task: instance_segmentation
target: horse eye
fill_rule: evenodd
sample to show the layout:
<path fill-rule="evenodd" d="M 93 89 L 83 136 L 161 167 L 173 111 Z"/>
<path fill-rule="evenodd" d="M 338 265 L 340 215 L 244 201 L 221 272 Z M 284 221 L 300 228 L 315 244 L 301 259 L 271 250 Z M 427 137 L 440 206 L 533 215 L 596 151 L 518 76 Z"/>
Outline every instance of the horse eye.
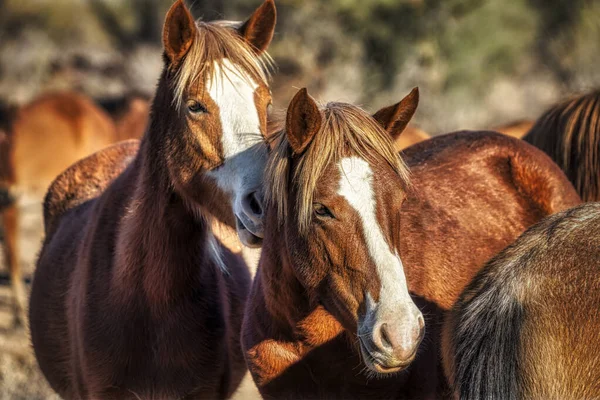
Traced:
<path fill-rule="evenodd" d="M 335 218 L 333 214 L 327 207 L 322 204 L 318 203 L 314 203 L 313 208 L 314 206 L 314 211 L 316 215 L 322 218 Z"/>
<path fill-rule="evenodd" d="M 198 114 L 199 113 L 207 113 L 208 111 L 205 105 L 200 102 L 196 101 L 190 101 L 188 104 L 188 110 L 192 113 Z"/>

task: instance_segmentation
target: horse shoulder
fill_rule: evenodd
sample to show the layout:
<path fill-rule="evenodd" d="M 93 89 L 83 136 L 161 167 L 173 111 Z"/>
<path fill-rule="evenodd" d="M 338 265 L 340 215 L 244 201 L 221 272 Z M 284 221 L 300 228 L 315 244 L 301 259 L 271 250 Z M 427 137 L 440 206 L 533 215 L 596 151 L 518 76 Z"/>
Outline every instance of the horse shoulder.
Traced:
<path fill-rule="evenodd" d="M 97 152 L 75 163 L 57 177 L 50 186 L 44 200 L 44 216 L 45 230 L 47 235 L 53 231 L 61 217 L 67 211 L 87 201 L 96 197 L 106 189 L 112 181 L 124 171 L 136 155 L 139 147 L 139 141 L 135 140 L 121 142 Z"/>

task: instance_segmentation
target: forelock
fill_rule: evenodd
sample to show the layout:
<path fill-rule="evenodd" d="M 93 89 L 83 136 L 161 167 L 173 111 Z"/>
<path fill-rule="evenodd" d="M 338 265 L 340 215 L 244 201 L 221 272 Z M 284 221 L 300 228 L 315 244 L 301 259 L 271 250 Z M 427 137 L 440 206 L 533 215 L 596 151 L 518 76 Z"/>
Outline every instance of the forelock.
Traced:
<path fill-rule="evenodd" d="M 330 103 L 321 110 L 324 122 L 305 152 L 295 160 L 296 164 L 294 175 L 290 176 L 291 151 L 284 130 L 273 135 L 271 140 L 275 143 L 265 173 L 265 197 L 270 207 L 276 208 L 279 222 L 281 223 L 287 211 L 290 180 L 294 183 L 297 195 L 296 202 L 299 230 L 303 234 L 307 233 L 312 219 L 312 204 L 317 184 L 328 166 L 338 163 L 343 157 L 356 156 L 366 160 L 371 164 L 385 163 L 394 171 L 408 189 L 410 184 L 408 169 L 395 149 L 390 135 L 367 113 L 358 107 L 342 103 Z"/>
<path fill-rule="evenodd" d="M 238 75 L 255 81 L 257 83 L 267 83 L 270 78 L 273 67 L 273 61 L 265 51 L 259 56 L 243 38 L 235 32 L 235 28 L 240 24 L 228 21 L 217 21 L 209 22 L 197 21 L 196 37 L 182 64 L 176 72 L 173 84 L 174 98 L 174 104 L 179 110 L 183 103 L 187 88 L 202 81 L 206 82 L 215 76 L 217 69 L 226 79 L 228 73 L 235 72 L 228 68 L 224 67 L 223 62 L 226 58 L 233 65 L 237 66 L 242 73 Z"/>

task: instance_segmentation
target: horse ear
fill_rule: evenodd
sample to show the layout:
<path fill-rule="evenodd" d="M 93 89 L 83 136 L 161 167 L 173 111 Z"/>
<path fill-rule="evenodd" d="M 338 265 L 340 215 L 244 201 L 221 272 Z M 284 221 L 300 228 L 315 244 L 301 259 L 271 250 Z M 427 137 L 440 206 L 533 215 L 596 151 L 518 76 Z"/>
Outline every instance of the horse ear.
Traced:
<path fill-rule="evenodd" d="M 308 93 L 306 88 L 302 88 L 293 98 L 288 108 L 286 119 L 286 134 L 290 145 L 295 155 L 300 155 L 306 148 L 320 128 L 322 123 L 322 118 L 318 106 L 312 97 Z"/>
<path fill-rule="evenodd" d="M 419 91 L 418 87 L 414 87 L 411 92 L 398 103 L 381 109 L 372 116 L 391 136 L 395 141 L 404 130 L 416 111 L 419 100 Z"/>
<path fill-rule="evenodd" d="M 163 44 L 165 52 L 171 64 L 178 65 L 192 46 L 196 33 L 196 24 L 191 14 L 185 5 L 184 0 L 177 0 L 170 8 L 166 16 L 163 31 Z"/>
<path fill-rule="evenodd" d="M 245 21 L 238 30 L 239 34 L 251 45 L 257 54 L 263 53 L 268 47 L 272 40 L 276 23 L 276 9 L 274 0 L 266 0 L 260 7 L 256 9 L 246 22 Z"/>

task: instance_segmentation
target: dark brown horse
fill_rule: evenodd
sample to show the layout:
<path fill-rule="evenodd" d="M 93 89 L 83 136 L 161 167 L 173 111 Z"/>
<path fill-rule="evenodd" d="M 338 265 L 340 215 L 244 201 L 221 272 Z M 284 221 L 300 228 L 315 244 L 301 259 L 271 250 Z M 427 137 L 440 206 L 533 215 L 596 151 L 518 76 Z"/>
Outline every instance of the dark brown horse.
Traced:
<path fill-rule="evenodd" d="M 333 104 L 321 109 L 303 92 L 298 93 L 288 111 L 285 131 L 271 157 L 265 181 L 267 197 L 265 236 L 262 256 L 246 309 L 241 338 L 248 366 L 264 398 L 437 398 L 450 396 L 440 361 L 440 327 L 443 316 L 482 265 L 534 223 L 548 215 L 580 203 L 579 197 L 560 169 L 546 155 L 525 142 L 492 132 L 462 132 L 436 137 L 409 147 L 402 155 L 411 172 L 409 183 L 398 158 L 389 159 L 392 143 L 383 129 L 399 134 L 417 107 L 414 93 L 398 104 L 374 114 L 384 129 L 355 107 Z M 415 354 L 423 329 L 414 301 L 425 319 L 425 338 Z M 406 281 L 414 300 L 407 295 Z"/>
<path fill-rule="evenodd" d="M 6 200 L 0 206 L 4 232 L 4 254 L 10 275 L 15 301 L 17 322 L 25 322 L 26 295 L 23 285 L 20 264 L 22 256 L 20 249 L 20 214 L 24 208 L 41 216 L 41 204 L 45 193 L 53 179 L 71 164 L 78 160 L 115 142 L 117 138 L 115 127 L 109 116 L 84 95 L 72 92 L 45 93 L 30 103 L 18 108 L 13 107 L 0 110 L 0 192 Z"/>
<path fill-rule="evenodd" d="M 546 218 L 524 233 L 512 244 L 488 262 L 466 289 L 450 314 L 444 327 L 444 365 L 459 399 L 600 399 L 600 329 L 600 203 L 589 203 Z"/>
<path fill-rule="evenodd" d="M 251 278 L 244 262 L 216 242 L 210 228 L 213 217 L 237 226 L 241 240 L 250 245 L 261 244 L 262 230 L 258 201 L 266 159 L 266 115 L 270 99 L 264 53 L 272 38 L 276 15 L 274 3 L 268 0 L 243 24 L 195 22 L 181 0 L 168 10 L 163 33 L 164 67 L 153 102 L 150 125 L 136 153 L 137 143 L 117 146 L 74 165 L 52 184 L 44 204 L 46 235 L 33 283 L 30 310 L 31 337 L 38 364 L 55 391 L 65 398 L 225 398 L 232 394 L 246 372 L 239 341 L 242 313 Z"/>
<path fill-rule="evenodd" d="M 572 182 L 584 201 L 600 201 L 600 90 L 596 90 L 587 94 L 572 98 L 554 106 L 543 114 L 523 139 L 544 151 L 558 164 Z"/>

